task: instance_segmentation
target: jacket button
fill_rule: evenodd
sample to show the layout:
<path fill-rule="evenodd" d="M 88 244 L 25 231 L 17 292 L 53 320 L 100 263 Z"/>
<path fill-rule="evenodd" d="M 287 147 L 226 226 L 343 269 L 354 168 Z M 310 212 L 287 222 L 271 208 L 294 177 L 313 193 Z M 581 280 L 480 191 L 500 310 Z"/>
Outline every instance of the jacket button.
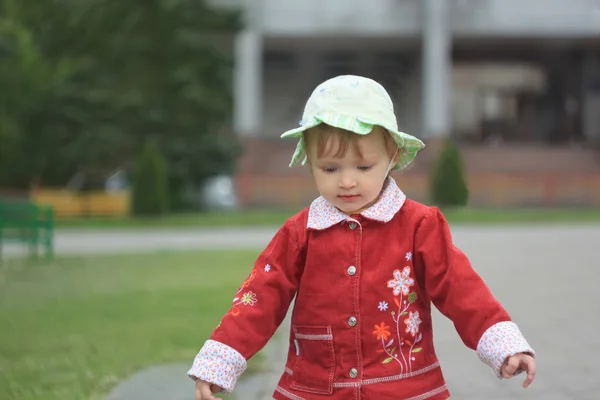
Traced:
<path fill-rule="evenodd" d="M 358 375 L 358 370 L 355 368 L 351 368 L 349 372 L 349 376 L 352 378 L 356 378 Z"/>
<path fill-rule="evenodd" d="M 349 224 L 349 228 L 353 230 L 355 230 L 357 227 L 358 226 L 357 223 L 354 222 L 350 222 Z"/>
<path fill-rule="evenodd" d="M 355 274 L 357 270 L 355 266 L 350 266 L 347 271 L 350 276 L 356 275 Z"/>
<path fill-rule="evenodd" d="M 354 327 L 357 323 L 357 319 L 353 316 L 348 319 L 348 324 L 352 327 Z"/>

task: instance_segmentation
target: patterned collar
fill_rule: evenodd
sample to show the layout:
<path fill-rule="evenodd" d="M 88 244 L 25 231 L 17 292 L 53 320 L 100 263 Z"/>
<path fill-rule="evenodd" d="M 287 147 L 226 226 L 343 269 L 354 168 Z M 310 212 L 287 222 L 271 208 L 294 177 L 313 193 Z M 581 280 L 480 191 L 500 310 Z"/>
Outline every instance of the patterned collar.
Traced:
<path fill-rule="evenodd" d="M 406 200 L 406 196 L 398 187 L 394 179 L 389 178 L 386 186 L 378 201 L 370 207 L 359 214 L 366 218 L 385 223 L 389 222 L 400 209 Z M 354 220 L 329 203 L 321 196 L 313 201 L 310 207 L 309 211 L 307 227 L 309 229 L 324 230 L 336 224 L 345 220 Z"/>

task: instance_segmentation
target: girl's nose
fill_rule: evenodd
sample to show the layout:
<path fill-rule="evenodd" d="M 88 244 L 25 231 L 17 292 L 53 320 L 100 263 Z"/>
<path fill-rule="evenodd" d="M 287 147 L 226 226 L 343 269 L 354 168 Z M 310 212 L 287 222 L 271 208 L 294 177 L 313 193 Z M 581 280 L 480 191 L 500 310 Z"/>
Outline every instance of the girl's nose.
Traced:
<path fill-rule="evenodd" d="M 339 184 L 340 188 L 348 190 L 354 188 L 356 185 L 356 180 L 351 176 L 347 175 L 343 175 L 340 180 Z"/>

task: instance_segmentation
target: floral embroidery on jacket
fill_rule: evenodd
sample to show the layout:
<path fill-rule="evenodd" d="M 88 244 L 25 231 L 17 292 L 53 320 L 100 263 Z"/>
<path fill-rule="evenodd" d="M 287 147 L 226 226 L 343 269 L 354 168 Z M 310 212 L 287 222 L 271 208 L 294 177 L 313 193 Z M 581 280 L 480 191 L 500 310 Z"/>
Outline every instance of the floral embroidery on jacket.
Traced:
<path fill-rule="evenodd" d="M 241 311 L 240 312 L 239 305 L 250 306 L 254 306 L 258 301 L 256 293 L 252 292 L 253 291 L 249 291 L 245 293 L 240 297 L 233 298 L 233 305 L 231 309 L 230 308 L 230 313 L 235 317 L 239 315 Z"/>
<path fill-rule="evenodd" d="M 254 306 L 258 301 L 257 294 L 252 291 L 248 291 L 242 294 L 241 297 L 237 296 L 233 299 L 233 305 L 229 311 L 232 316 L 237 317 L 242 312 L 238 306 L 242 305 L 245 306 Z M 252 282 L 256 279 L 257 275 L 257 269 L 253 269 L 250 274 L 242 284 L 236 294 L 238 295 L 250 286 Z M 270 272 L 272 268 L 270 264 L 266 264 L 263 270 L 267 273 Z"/>
<path fill-rule="evenodd" d="M 409 312 L 409 317 L 403 321 L 406 325 L 406 333 L 410 333 L 413 337 L 417 334 L 419 330 L 419 326 L 422 321 L 419 318 L 419 313 L 418 311 L 416 312 Z"/>
<path fill-rule="evenodd" d="M 256 294 L 252 292 L 247 292 L 242 296 L 241 303 L 244 303 L 242 304 L 246 305 L 255 306 L 253 305 L 257 303 Z"/>
<path fill-rule="evenodd" d="M 384 301 L 380 302 L 379 301 L 378 309 L 381 311 L 386 311 L 388 308 L 388 303 Z"/>
<path fill-rule="evenodd" d="M 398 296 L 402 292 L 406 297 L 409 293 L 410 288 L 414 283 L 414 279 L 410 278 L 410 273 L 411 269 L 407 265 L 402 271 L 396 270 L 392 273 L 395 279 L 388 281 L 387 286 L 389 288 L 393 288 L 393 292 L 394 296 Z"/>
<path fill-rule="evenodd" d="M 372 333 L 376 336 L 378 340 L 381 339 L 383 343 L 383 341 L 388 339 L 388 338 L 391 334 L 389 330 L 391 328 L 382 322 L 380 325 L 375 325 L 375 331 Z"/>
<path fill-rule="evenodd" d="M 375 330 L 373 333 L 378 341 L 381 341 L 382 347 L 378 352 L 384 353 L 386 357 L 382 360 L 382 364 L 386 364 L 396 360 L 400 367 L 400 373 L 408 373 L 412 372 L 412 363 L 415 359 L 414 354 L 421 352 L 422 348 L 414 346 L 422 340 L 422 333 L 419 332 L 419 327 L 422 322 L 418 311 L 414 311 L 408 310 L 417 299 L 417 293 L 410 291 L 411 287 L 415 284 L 415 280 L 410 276 L 412 270 L 410 266 L 406 266 L 401 270 L 394 270 L 392 274 L 394 278 L 387 282 L 387 287 L 392 289 L 394 303 L 397 305 L 397 311 L 391 311 L 391 316 L 395 326 L 396 337 L 391 338 L 386 344 L 386 342 L 392 334 L 390 330 L 392 328 L 383 322 L 375 326 Z M 387 302 L 381 301 L 378 308 L 382 311 L 387 311 Z M 406 260 L 412 261 L 412 253 L 407 251 Z M 406 333 L 408 337 L 401 337 L 402 332 Z M 405 324 L 401 328 L 401 320 Z M 385 307 L 381 306 L 385 303 Z"/>
<path fill-rule="evenodd" d="M 257 272 L 256 269 L 253 269 L 248 277 L 242 284 L 237 293 L 239 293 L 246 288 L 249 287 L 252 282 L 256 277 Z"/>

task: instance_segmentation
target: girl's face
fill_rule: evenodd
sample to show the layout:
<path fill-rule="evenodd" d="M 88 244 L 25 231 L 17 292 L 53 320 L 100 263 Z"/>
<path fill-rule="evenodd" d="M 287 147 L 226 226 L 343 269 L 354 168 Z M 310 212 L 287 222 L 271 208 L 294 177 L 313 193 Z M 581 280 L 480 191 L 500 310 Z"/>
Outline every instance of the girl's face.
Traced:
<path fill-rule="evenodd" d="M 318 151 L 318 142 L 324 143 L 311 137 L 307 142 L 307 152 L 310 162 L 310 166 L 318 191 L 328 202 L 348 215 L 372 205 L 377 200 L 389 171 L 394 153 L 390 153 L 385 136 L 390 134 L 381 130 L 373 130 L 369 135 L 356 135 L 352 139 L 352 143 L 346 143 L 344 154 L 338 154 L 344 138 L 343 134 L 332 134 L 328 132 L 318 132 L 309 135 L 327 135 L 325 142 L 326 151 Z"/>

